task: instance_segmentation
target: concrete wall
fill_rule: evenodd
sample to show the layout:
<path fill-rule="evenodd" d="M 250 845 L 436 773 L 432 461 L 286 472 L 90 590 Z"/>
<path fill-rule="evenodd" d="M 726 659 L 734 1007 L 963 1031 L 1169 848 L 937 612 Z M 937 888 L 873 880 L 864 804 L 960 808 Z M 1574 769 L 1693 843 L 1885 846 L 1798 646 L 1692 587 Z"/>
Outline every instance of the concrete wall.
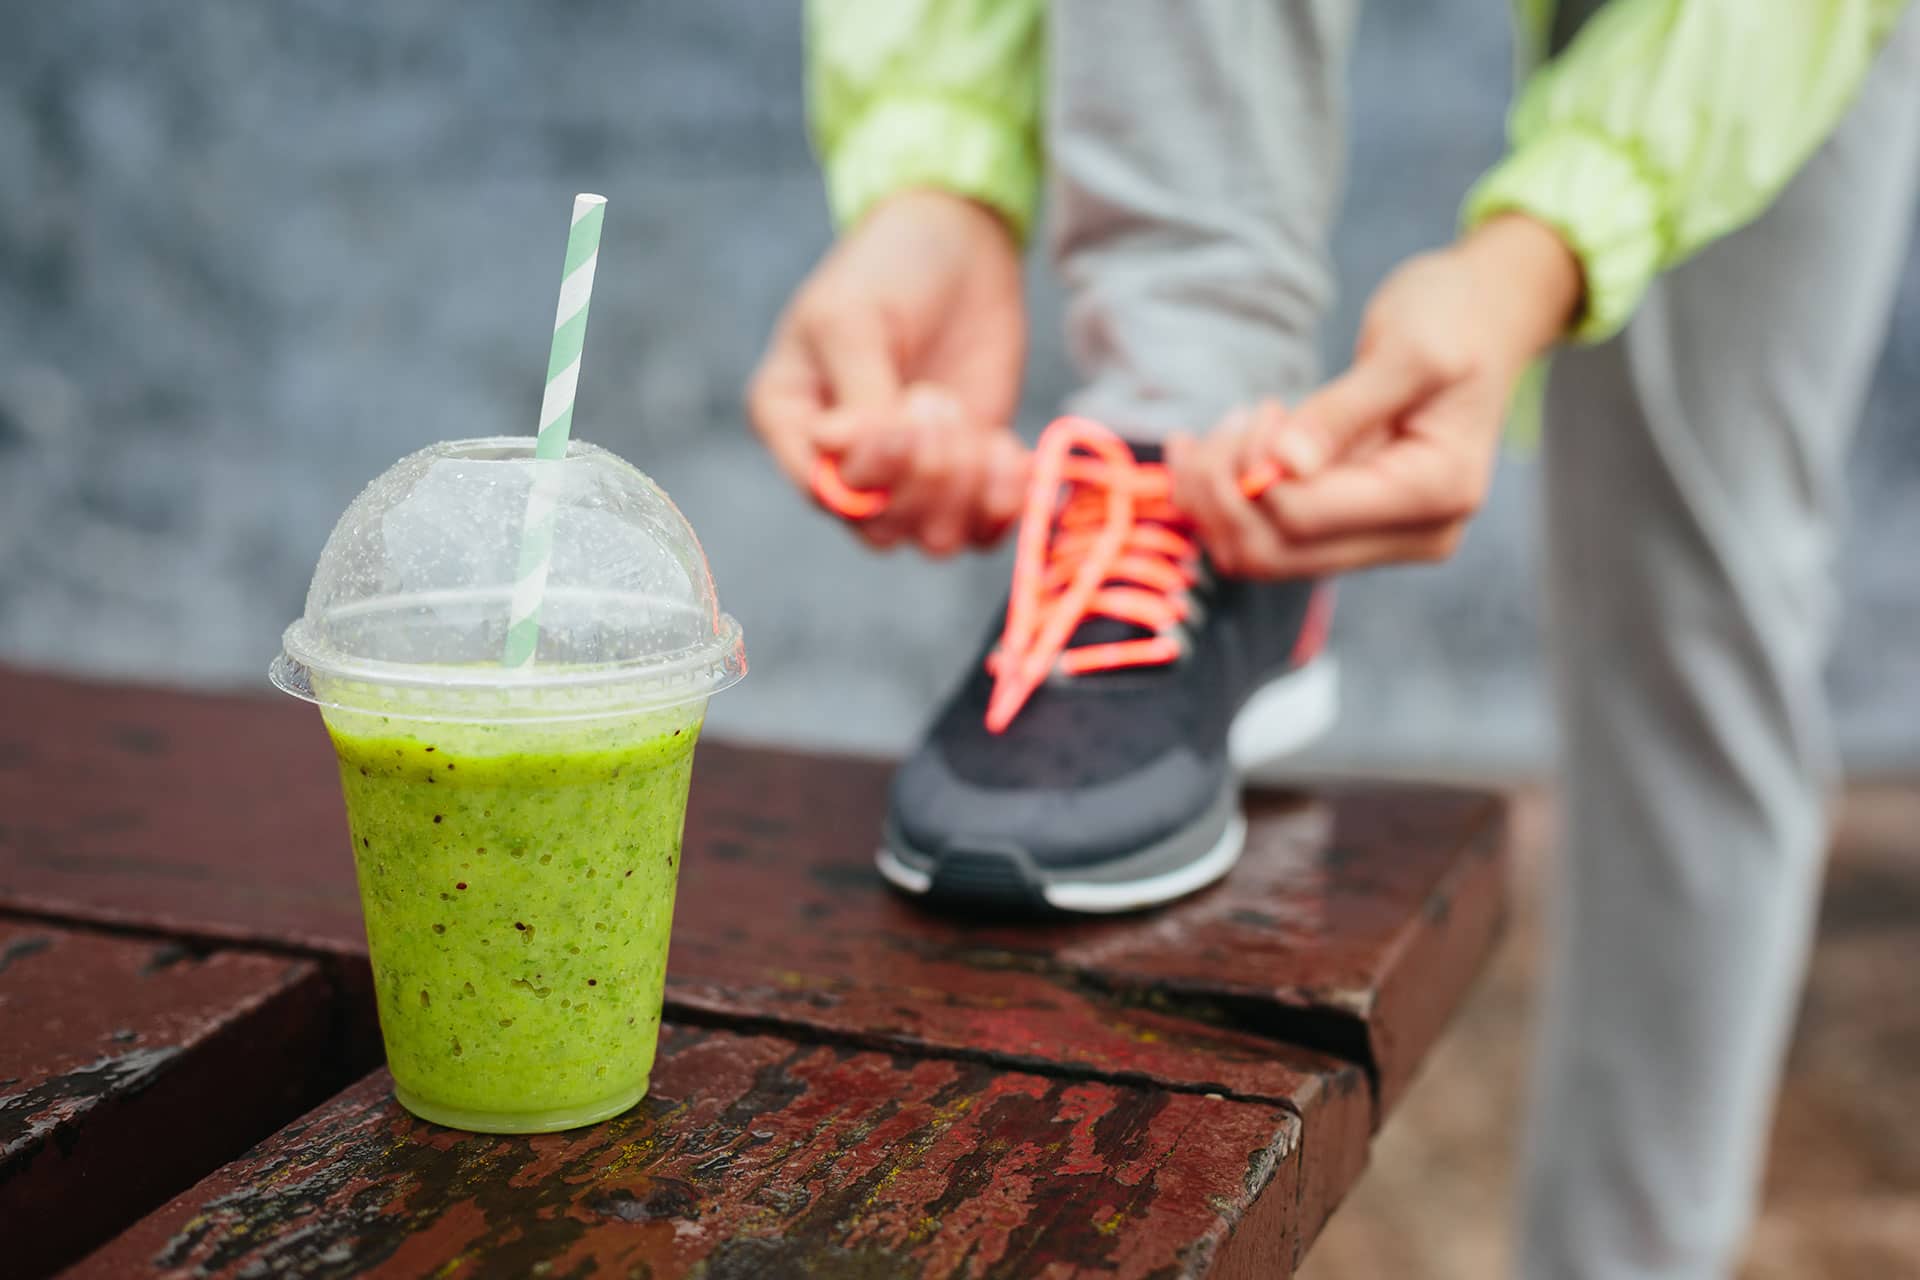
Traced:
<path fill-rule="evenodd" d="M 216 686 L 257 686 L 333 518 L 363 482 L 399 455 L 434 438 L 532 429 L 569 195 L 587 188 L 611 200 L 576 430 L 634 459 L 668 486 L 705 536 L 726 603 L 746 623 L 755 674 L 715 711 L 716 726 L 734 735 L 897 749 L 972 651 L 1005 580 L 1004 558 L 931 567 L 907 558 L 871 559 L 780 484 L 740 423 L 739 390 L 777 305 L 829 237 L 801 126 L 798 6 L 755 1 L 351 4 L 301 0 L 66 0 L 12 7 L 0 38 L 0 658 L 48 666 Z M 1346 658 L 1348 717 L 1322 758 L 1383 767 L 1533 767 L 1547 749 L 1533 593 L 1536 475 L 1522 460 L 1505 464 L 1491 507 L 1451 566 L 1365 575 L 1347 589 L 1335 637 Z M 1335 357 L 1349 344 L 1358 302 L 1397 256 L 1446 236 L 1460 193 L 1496 152 L 1508 70 L 1504 4 L 1379 0 L 1368 7 L 1356 63 L 1355 159 L 1338 247 L 1347 293 L 1327 341 Z M 1857 762 L 1920 762 L 1920 423 L 1920 273 L 1911 268 L 1856 462 L 1857 535 L 1841 568 L 1850 618 L 1834 673 L 1847 746 Z M 1036 338 L 1025 425 L 1036 428 L 1069 381 L 1057 335 L 1058 295 L 1035 273 Z"/>

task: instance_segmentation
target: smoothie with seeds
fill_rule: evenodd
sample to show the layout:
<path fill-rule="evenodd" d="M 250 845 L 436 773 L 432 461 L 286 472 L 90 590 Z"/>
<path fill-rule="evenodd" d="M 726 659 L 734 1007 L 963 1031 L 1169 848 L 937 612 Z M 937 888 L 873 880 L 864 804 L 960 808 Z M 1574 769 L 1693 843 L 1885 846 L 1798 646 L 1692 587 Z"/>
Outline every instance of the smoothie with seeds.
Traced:
<path fill-rule="evenodd" d="M 278 688 L 317 707 L 337 751 L 381 1025 L 398 1101 L 426 1121 L 486 1133 L 546 1132 L 589 1124 L 629 1109 L 645 1095 L 654 1063 L 692 759 L 709 699 L 746 674 L 742 628 L 720 609 L 712 574 L 691 525 L 660 487 L 627 461 L 558 434 L 445 441 L 407 456 L 372 481 L 339 518 L 316 564 L 302 614 L 287 627 L 268 674 Z"/>
<path fill-rule="evenodd" d="M 655 1050 L 692 757 L 703 708 L 571 725 L 437 724 L 333 711 L 326 717 L 339 759 L 366 921 L 378 1008 L 397 1096 L 410 1111 L 437 1123 L 496 1132 L 545 1130 L 593 1122 L 624 1111 L 645 1095 Z"/>

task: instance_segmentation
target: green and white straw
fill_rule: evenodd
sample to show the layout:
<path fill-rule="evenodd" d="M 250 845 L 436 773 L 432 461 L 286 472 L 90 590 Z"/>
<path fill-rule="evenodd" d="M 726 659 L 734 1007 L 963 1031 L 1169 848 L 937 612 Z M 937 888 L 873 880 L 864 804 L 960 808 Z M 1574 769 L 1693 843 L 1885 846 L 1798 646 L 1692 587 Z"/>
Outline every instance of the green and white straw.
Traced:
<path fill-rule="evenodd" d="M 534 457 L 538 462 L 564 459 L 570 436 L 578 378 L 606 202 L 601 195 L 582 193 L 575 197 Z M 539 616 L 551 561 L 555 500 L 549 467 L 536 466 L 527 508 L 520 559 L 511 600 L 510 621 L 502 664 L 521 668 L 532 661 L 538 642 Z"/>

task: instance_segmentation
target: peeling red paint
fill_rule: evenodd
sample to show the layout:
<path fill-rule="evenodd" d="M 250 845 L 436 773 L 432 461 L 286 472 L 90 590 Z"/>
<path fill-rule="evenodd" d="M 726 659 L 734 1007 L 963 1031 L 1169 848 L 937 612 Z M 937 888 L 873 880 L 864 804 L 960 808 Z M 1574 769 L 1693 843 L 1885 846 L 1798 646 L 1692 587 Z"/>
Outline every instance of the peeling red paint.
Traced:
<path fill-rule="evenodd" d="M 778 1038 L 675 1028 L 667 1032 L 651 1098 L 629 1116 L 586 1130 L 521 1139 L 459 1136 L 412 1120 L 390 1100 L 384 1072 L 362 1083 L 181 1197 L 72 1273 L 78 1279 L 296 1274 L 324 1276 L 687 1275 L 698 1265 L 709 1280 L 748 1276 L 1113 1276 L 1140 1279 L 1206 1275 L 1227 1243 L 1265 1254 L 1275 1275 L 1291 1264 L 1292 1239 L 1272 1225 L 1258 1241 L 1248 1236 L 1254 1208 L 1270 1195 L 1286 1196 L 1298 1121 L 1281 1107 L 1001 1072 L 988 1066 L 796 1045 Z M 1263 1160 L 1268 1175 L 1249 1186 L 1241 1178 L 1251 1156 Z"/>

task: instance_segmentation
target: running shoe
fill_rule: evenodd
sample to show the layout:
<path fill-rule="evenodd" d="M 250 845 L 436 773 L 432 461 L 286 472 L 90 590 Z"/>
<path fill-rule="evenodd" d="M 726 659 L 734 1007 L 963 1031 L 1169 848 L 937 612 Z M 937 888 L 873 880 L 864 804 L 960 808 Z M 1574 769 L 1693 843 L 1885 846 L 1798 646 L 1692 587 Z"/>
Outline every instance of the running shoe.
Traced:
<path fill-rule="evenodd" d="M 1337 672 L 1323 651 L 1332 611 L 1332 584 L 1312 579 L 1263 583 L 1220 578 L 1212 572 L 1191 524 L 1173 505 L 1156 446 L 1131 445 L 1098 423 L 1069 417 L 1048 428 L 1039 441 L 1009 599 L 984 655 L 944 705 L 926 737 L 894 777 L 878 868 L 897 889 L 943 903 L 1098 914 L 1139 910 L 1193 893 L 1225 876 L 1242 852 L 1247 829 L 1239 798 L 1241 775 L 1304 745 L 1331 725 L 1337 710 Z M 1270 474 L 1247 477 L 1249 493 L 1273 481 Z"/>

